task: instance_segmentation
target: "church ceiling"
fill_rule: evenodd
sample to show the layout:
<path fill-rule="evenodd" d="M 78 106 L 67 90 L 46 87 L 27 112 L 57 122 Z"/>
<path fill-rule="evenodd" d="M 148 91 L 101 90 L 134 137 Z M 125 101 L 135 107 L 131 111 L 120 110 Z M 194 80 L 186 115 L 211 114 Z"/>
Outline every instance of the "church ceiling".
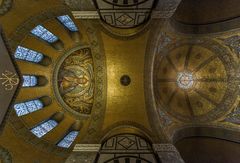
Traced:
<path fill-rule="evenodd" d="M 9 17 L 0 17 L 12 55 L 11 55 L 18 71 L 20 86 L 9 110 L 9 114 L 6 126 L 0 138 L 0 145 L 6 146 L 13 158 L 22 158 L 15 150 L 14 141 L 29 152 L 34 149 L 39 157 L 46 154 L 50 158 L 52 153 L 57 161 L 64 159 L 77 143 L 102 143 L 109 135 L 120 134 L 134 134 L 144 136 L 154 143 L 165 142 L 174 142 L 180 130 L 190 128 L 204 127 L 226 129 L 240 131 L 239 90 L 240 81 L 239 54 L 240 31 L 238 30 L 202 35 L 181 33 L 171 23 L 170 19 L 158 19 L 171 17 L 180 1 L 179 0 L 163 1 L 154 5 L 155 0 L 127 1 L 123 0 L 115 1 L 105 0 L 101 1 L 95 0 L 95 4 L 89 1 L 77 1 L 67 0 L 63 1 L 73 10 L 97 10 L 102 19 L 75 19 L 64 3 L 53 1 L 47 6 L 47 0 L 40 2 L 34 1 L 32 5 L 36 7 L 42 6 L 31 12 L 23 12 L 20 20 L 8 21 L 16 16 L 23 4 L 16 0 L 16 10 L 9 10 Z M 14 140 L 8 144 L 10 137 Z M 34 161 L 30 156 L 27 160 Z M 0 4 L 6 2 L 0 0 Z M 32 8 L 27 5 L 27 9 Z M 153 17 L 149 17 L 152 12 Z"/>
<path fill-rule="evenodd" d="M 186 39 L 184 40 L 180 40 L 161 52 L 160 52 L 155 61 L 154 84 L 154 88 L 156 99 L 158 104 L 163 106 L 168 113 L 181 120 L 191 122 L 195 121 L 208 122 L 216 119 L 227 113 L 231 109 L 237 98 L 238 89 L 238 85 L 236 77 L 237 75 L 237 63 L 231 55 L 231 53 L 228 49 L 217 42 L 209 39 Z"/>
<path fill-rule="evenodd" d="M 13 56 L 18 68 L 21 79 L 21 86 L 12 107 L 9 117 L 10 122 L 18 136 L 26 140 L 27 143 L 34 144 L 43 144 L 40 146 L 35 146 L 41 150 L 47 150 L 57 155 L 65 156 L 71 146 L 77 141 L 93 141 L 97 138 L 96 134 L 100 134 L 99 130 L 103 120 L 99 117 L 104 114 L 106 94 L 105 64 L 104 55 L 101 51 L 100 41 L 95 28 L 92 23 L 82 22 L 74 22 L 69 13 L 63 8 L 58 8 L 57 10 L 49 11 L 44 14 L 37 15 L 24 24 L 18 27 L 17 33 L 19 32 L 22 34 L 13 34 L 10 43 L 11 48 L 14 50 Z M 41 19 L 43 22 L 35 21 Z M 26 29 L 25 26 L 32 27 Z"/>
<path fill-rule="evenodd" d="M 166 27 L 162 28 L 159 36 L 154 36 L 153 40 L 159 40 L 154 43 L 158 48 L 154 51 L 150 51 L 154 56 L 152 61 L 147 60 L 146 62 L 154 63 L 154 68 L 147 71 L 153 71 L 152 75 L 153 81 L 153 92 L 155 105 L 153 105 L 158 111 L 160 121 L 162 127 L 169 135 L 174 134 L 178 129 L 197 126 L 214 127 L 225 129 L 232 129 L 239 130 L 238 122 L 239 84 L 239 56 L 236 44 L 238 44 L 237 38 L 239 34 L 238 30 L 231 32 L 225 32 L 209 35 L 196 35 L 184 34 L 176 33 L 169 23 Z M 149 96 L 148 91 L 146 91 L 146 95 Z M 147 98 L 149 102 L 152 98 Z M 208 133 L 204 131 L 203 135 Z M 149 112 L 151 116 L 155 116 Z M 156 120 L 152 122 L 157 123 Z M 157 29 L 153 33 L 158 31 Z M 147 102 L 149 106 L 152 106 Z"/>

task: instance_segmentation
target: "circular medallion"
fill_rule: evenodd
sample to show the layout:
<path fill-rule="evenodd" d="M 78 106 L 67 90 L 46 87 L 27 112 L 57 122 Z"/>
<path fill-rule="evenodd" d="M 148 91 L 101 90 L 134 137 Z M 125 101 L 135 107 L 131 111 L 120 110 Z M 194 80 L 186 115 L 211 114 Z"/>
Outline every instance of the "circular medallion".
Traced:
<path fill-rule="evenodd" d="M 231 109 L 237 98 L 237 89 L 239 81 L 237 79 L 237 63 L 232 54 L 225 47 L 214 41 L 210 40 L 183 40 L 171 45 L 166 49 L 162 50 L 161 55 L 156 55 L 154 66 L 154 92 L 158 107 L 161 108 L 176 118 L 183 121 L 202 121 L 213 120 L 222 116 L 228 112 Z"/>
<path fill-rule="evenodd" d="M 184 89 L 188 89 L 192 88 L 192 87 L 194 83 L 193 74 L 190 72 L 179 72 L 177 75 L 177 83 L 178 87 Z"/>
<path fill-rule="evenodd" d="M 60 103 L 69 111 L 79 114 L 90 114 L 93 105 L 94 87 L 94 82 L 93 61 L 90 48 L 84 48 L 80 49 L 71 51 L 59 61 L 58 65 L 57 63 L 56 75 L 55 92 Z"/>
<path fill-rule="evenodd" d="M 129 76 L 127 75 L 123 75 L 120 79 L 120 83 L 124 86 L 128 86 L 131 82 L 131 80 Z"/>

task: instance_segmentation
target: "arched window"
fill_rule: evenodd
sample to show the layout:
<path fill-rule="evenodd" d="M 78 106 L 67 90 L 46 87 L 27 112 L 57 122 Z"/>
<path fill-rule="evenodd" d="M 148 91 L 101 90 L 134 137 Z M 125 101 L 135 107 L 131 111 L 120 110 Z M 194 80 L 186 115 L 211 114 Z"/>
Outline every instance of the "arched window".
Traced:
<path fill-rule="evenodd" d="M 72 20 L 68 15 L 64 15 L 62 16 L 58 16 L 57 19 L 67 28 L 71 31 L 73 32 L 77 32 L 78 30 L 78 29 Z"/>
<path fill-rule="evenodd" d="M 35 27 L 31 32 L 32 34 L 43 40 L 48 42 L 49 43 L 53 43 L 57 41 L 58 39 L 58 37 L 53 34 L 45 28 L 43 26 L 39 25 Z"/>
<path fill-rule="evenodd" d="M 76 138 L 79 133 L 78 131 L 72 131 L 64 137 L 57 145 L 57 146 L 65 148 L 69 148 L 73 142 Z"/>
<path fill-rule="evenodd" d="M 33 87 L 37 85 L 38 83 L 37 77 L 36 76 L 24 75 L 23 76 L 23 85 L 21 86 L 26 87 Z"/>
<path fill-rule="evenodd" d="M 14 55 L 16 59 L 24 60 L 27 61 L 37 63 L 41 62 L 43 58 L 43 54 L 40 53 L 29 49 L 21 46 L 18 46 L 16 50 Z"/>
<path fill-rule="evenodd" d="M 39 138 L 40 138 L 46 134 L 58 125 L 58 124 L 59 123 L 54 120 L 50 119 L 50 120 L 45 121 L 41 123 L 37 126 L 32 129 L 31 130 L 32 133 Z"/>
<path fill-rule="evenodd" d="M 42 101 L 41 101 L 38 99 L 34 100 L 28 101 L 21 103 L 15 104 L 14 107 L 15 110 L 17 115 L 20 116 L 22 116 L 36 111 L 43 108 L 44 105 L 43 105 Z"/>

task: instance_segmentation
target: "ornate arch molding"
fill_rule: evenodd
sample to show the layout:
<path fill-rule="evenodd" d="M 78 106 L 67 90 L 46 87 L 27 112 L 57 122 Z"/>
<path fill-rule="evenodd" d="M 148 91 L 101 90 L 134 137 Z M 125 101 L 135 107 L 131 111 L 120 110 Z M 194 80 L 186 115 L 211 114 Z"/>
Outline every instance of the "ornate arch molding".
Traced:
<path fill-rule="evenodd" d="M 8 150 L 4 148 L 1 146 L 0 147 L 0 161 L 3 161 L 3 163 L 12 163 L 12 157 Z"/>
<path fill-rule="evenodd" d="M 164 132 L 164 128 L 172 123 L 172 121 L 168 115 L 164 114 L 161 110 L 157 108 L 154 96 L 153 87 L 153 75 L 154 63 L 155 57 L 159 50 L 160 50 L 168 44 L 170 40 L 162 30 L 164 26 L 167 22 L 166 20 L 156 20 L 152 25 L 149 38 L 146 50 L 145 61 L 144 83 L 145 97 L 147 112 L 149 119 L 154 135 L 158 142 L 159 141 L 163 143 L 169 142 L 169 138 L 167 138 L 167 136 Z"/>
<path fill-rule="evenodd" d="M 218 126 L 213 127 L 209 126 L 200 126 L 196 127 L 193 126 L 189 127 L 184 127 L 180 129 L 176 130 L 172 137 L 172 142 L 175 143 L 179 141 L 184 138 L 191 137 L 201 136 L 202 137 L 210 137 L 215 138 L 222 139 L 235 142 L 240 143 L 240 139 L 239 134 L 240 136 L 240 131 L 238 130 L 229 129 L 221 127 L 216 127 Z"/>
<path fill-rule="evenodd" d="M 137 135 L 144 138 L 144 139 L 148 140 L 148 141 L 153 143 L 155 140 L 154 141 L 154 136 L 152 132 L 147 129 L 143 126 L 137 123 L 129 121 L 121 121 L 123 122 L 118 122 L 108 127 L 104 130 L 103 130 L 101 135 L 101 139 L 99 143 L 105 142 L 108 139 L 116 135 L 121 134 L 132 134 Z"/>

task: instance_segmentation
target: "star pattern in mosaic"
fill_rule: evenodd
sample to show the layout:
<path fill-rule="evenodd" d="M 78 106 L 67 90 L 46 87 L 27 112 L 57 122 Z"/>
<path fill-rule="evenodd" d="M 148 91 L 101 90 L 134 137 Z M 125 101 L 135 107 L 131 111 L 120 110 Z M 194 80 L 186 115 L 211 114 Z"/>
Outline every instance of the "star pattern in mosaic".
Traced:
<path fill-rule="evenodd" d="M 178 87 L 182 88 L 183 89 L 187 89 L 192 88 L 192 87 L 194 83 L 193 74 L 189 72 L 179 72 L 177 76 L 177 83 Z"/>

